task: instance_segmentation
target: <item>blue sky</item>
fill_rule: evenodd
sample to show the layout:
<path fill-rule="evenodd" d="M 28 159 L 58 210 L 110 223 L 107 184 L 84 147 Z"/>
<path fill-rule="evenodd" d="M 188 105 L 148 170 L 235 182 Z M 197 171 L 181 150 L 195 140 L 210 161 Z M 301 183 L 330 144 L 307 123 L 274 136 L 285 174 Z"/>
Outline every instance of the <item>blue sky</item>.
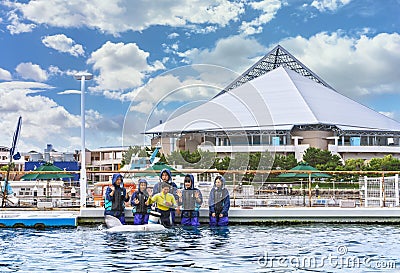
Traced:
<path fill-rule="evenodd" d="M 342 94 L 400 121 L 400 0 L 303 0 L 225 1 L 195 0 L 170 1 L 118 0 L 57 0 L 11 1 L 0 1 L 0 146 L 10 147 L 18 116 L 23 117 L 22 132 L 19 144 L 19 151 L 42 151 L 49 142 L 59 151 L 73 151 L 80 148 L 80 84 L 72 75 L 84 71 L 93 73 L 94 79 L 86 82 L 86 146 L 91 149 L 107 146 L 147 144 L 150 140 L 141 133 L 146 129 L 214 96 L 236 76 L 244 71 L 278 44 L 280 44 Z"/>

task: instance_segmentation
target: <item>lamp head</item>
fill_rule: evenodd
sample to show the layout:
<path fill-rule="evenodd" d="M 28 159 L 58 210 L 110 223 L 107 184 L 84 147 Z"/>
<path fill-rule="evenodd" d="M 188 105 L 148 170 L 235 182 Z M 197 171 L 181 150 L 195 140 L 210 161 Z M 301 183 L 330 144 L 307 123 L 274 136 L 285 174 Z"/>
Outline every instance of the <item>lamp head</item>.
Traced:
<path fill-rule="evenodd" d="M 85 72 L 80 72 L 74 75 L 74 76 L 76 80 L 81 80 L 84 75 L 85 80 L 91 80 L 93 77 L 93 75 L 89 73 Z"/>

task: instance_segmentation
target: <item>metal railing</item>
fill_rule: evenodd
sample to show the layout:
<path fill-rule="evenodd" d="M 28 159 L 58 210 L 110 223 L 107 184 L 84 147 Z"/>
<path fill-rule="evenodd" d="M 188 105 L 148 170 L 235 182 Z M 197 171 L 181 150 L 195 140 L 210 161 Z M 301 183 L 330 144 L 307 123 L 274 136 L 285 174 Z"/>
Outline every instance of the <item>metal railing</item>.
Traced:
<path fill-rule="evenodd" d="M 355 200 L 357 205 L 363 206 L 365 202 L 362 189 L 355 190 L 347 189 L 319 189 L 319 194 L 317 195 L 316 190 L 311 188 L 311 177 L 313 173 L 324 173 L 332 175 L 334 181 L 334 175 L 375 176 L 385 179 L 388 175 L 398 175 L 400 171 L 308 171 L 300 170 L 296 171 L 292 170 L 240 170 L 180 169 L 178 173 L 190 173 L 194 174 L 205 173 L 216 173 L 224 175 L 231 174 L 233 178 L 229 183 L 232 188 L 230 193 L 233 206 L 299 206 L 331 206 L 329 205 L 337 206 L 340 200 Z M 305 173 L 309 175 L 308 181 L 303 181 L 305 187 L 301 189 L 292 189 L 291 194 L 282 195 L 277 193 L 276 190 L 269 190 L 255 189 L 255 193 L 252 195 L 241 196 L 237 189 L 240 185 L 241 179 L 246 174 L 262 174 L 266 177 L 269 175 L 275 175 L 288 172 L 293 173 Z M 113 171 L 89 171 L 88 169 L 87 174 L 99 174 L 107 176 L 116 173 L 131 174 L 150 173 L 153 171 L 145 170 Z M 70 201 L 74 203 L 78 202 L 79 195 L 76 195 L 75 200 L 69 196 L 64 194 L 57 197 L 61 200 L 66 200 L 66 204 Z M 19 177 L 27 173 L 38 173 L 34 171 L 24 172 L 26 171 L 10 171 L 10 177 Z M 39 173 L 53 174 L 72 174 L 79 173 L 79 171 L 57 171 L 51 172 L 47 171 Z M 32 197 L 22 197 L 20 201 L 22 203 Z M 38 202 L 50 197 L 38 197 Z M 319 200 L 334 200 L 331 202 L 317 201 Z M 154 171 L 155 176 L 159 176 L 159 171 Z M 386 206 L 385 202 L 381 202 L 379 206 Z M 5 171 L 0 171 L 4 178 Z M 261 181 L 252 183 L 259 185 Z M 204 193 L 203 197 L 208 197 Z M 79 187 L 76 192 L 79 193 Z M 385 194 L 383 190 L 383 199 Z M 277 184 L 277 181 L 272 184 Z"/>

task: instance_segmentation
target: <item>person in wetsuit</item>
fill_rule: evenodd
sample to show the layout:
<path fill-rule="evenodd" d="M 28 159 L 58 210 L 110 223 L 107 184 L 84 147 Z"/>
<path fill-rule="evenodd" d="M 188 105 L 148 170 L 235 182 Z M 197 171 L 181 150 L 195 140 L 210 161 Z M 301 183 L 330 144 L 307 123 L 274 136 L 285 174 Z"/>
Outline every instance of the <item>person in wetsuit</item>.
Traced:
<path fill-rule="evenodd" d="M 163 184 L 165 183 L 170 186 L 169 193 L 173 195 L 176 201 L 178 198 L 177 191 L 177 187 L 176 183 L 172 181 L 172 175 L 170 170 L 168 169 L 162 169 L 160 173 L 160 180 L 153 188 L 153 196 L 161 192 Z M 175 221 L 175 208 L 171 208 L 170 211 L 170 215 L 172 222 L 171 224 L 174 225 Z"/>
<path fill-rule="evenodd" d="M 185 226 L 200 226 L 199 219 L 199 210 L 203 202 L 203 198 L 201 193 L 198 189 L 194 187 L 194 178 L 192 174 L 187 174 L 184 179 L 184 188 L 177 191 L 178 196 L 178 203 L 181 207 L 181 224 Z"/>
<path fill-rule="evenodd" d="M 214 183 L 214 187 L 211 189 L 209 197 L 209 222 L 211 226 L 227 226 L 229 221 L 228 217 L 228 213 L 230 206 L 230 198 L 228 190 L 225 187 L 225 180 L 223 176 L 216 176 Z"/>
<path fill-rule="evenodd" d="M 177 208 L 177 203 L 173 195 L 169 193 L 170 187 L 167 183 L 163 183 L 161 187 L 161 192 L 158 193 L 149 198 L 149 204 L 156 203 L 156 211 L 160 213 L 161 215 L 161 224 L 165 226 L 165 227 L 169 227 L 173 225 L 172 219 L 171 216 L 171 210 L 175 210 L 176 206 Z"/>
<path fill-rule="evenodd" d="M 138 187 L 137 191 L 134 192 L 131 198 L 132 212 L 134 216 L 134 225 L 141 225 L 146 224 L 148 223 L 149 215 L 151 208 L 148 201 L 149 197 L 149 192 L 148 194 L 147 188 L 148 184 L 146 179 L 141 178 L 138 182 Z"/>
<path fill-rule="evenodd" d="M 104 215 L 110 215 L 115 217 L 119 219 L 122 224 L 125 224 L 125 216 L 124 212 L 125 208 L 125 202 L 129 202 L 129 192 L 131 191 L 131 187 L 127 189 L 123 187 L 123 179 L 121 174 L 113 174 L 112 181 L 112 185 L 106 188 L 104 207 L 105 207 Z"/>

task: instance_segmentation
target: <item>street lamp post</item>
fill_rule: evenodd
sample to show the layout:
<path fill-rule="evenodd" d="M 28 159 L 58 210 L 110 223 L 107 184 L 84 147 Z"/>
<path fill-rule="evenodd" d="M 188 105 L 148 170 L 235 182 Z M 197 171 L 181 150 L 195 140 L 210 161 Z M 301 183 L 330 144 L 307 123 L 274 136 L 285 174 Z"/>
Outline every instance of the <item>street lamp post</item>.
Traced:
<path fill-rule="evenodd" d="M 93 75 L 89 73 L 79 73 L 75 75 L 75 79 L 81 81 L 81 159 L 80 182 L 80 207 L 86 207 L 87 184 L 86 167 L 86 160 L 85 137 L 85 84 L 85 80 L 91 80 L 93 77 Z"/>

